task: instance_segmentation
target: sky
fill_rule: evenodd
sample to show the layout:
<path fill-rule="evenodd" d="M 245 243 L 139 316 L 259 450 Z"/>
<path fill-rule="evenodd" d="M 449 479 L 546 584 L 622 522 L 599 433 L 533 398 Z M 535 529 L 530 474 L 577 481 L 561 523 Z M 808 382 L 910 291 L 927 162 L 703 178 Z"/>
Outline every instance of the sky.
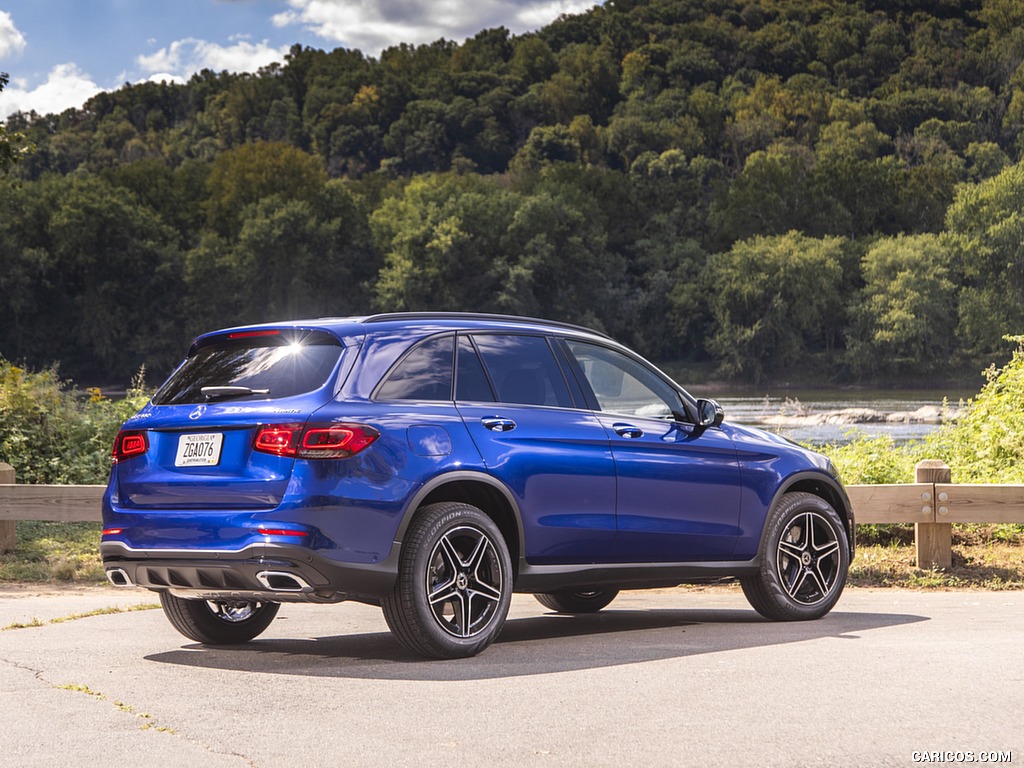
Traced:
<path fill-rule="evenodd" d="M 564 13 L 577 13 L 592 7 L 596 0 L 0 0 L 0 72 L 8 73 L 10 81 L 0 94 L 0 121 L 14 112 L 56 113 L 81 105 L 95 93 L 149 80 L 183 82 L 201 69 L 253 72 L 273 62 L 281 61 L 294 43 L 330 51 L 339 47 L 359 49 L 376 57 L 384 48 L 401 43 L 427 43 L 442 37 L 460 42 L 486 28 L 505 26 L 515 34 L 538 29 Z"/>

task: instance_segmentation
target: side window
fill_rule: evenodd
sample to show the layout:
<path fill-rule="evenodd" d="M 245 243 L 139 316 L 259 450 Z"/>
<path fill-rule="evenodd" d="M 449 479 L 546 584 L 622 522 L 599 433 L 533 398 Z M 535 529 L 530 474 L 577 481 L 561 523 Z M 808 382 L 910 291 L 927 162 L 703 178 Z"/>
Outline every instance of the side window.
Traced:
<path fill-rule="evenodd" d="M 573 402 L 559 366 L 546 339 L 539 336 L 482 334 L 472 336 L 491 381 L 494 385 L 498 402 L 532 405 L 551 406 L 573 408 Z"/>
<path fill-rule="evenodd" d="M 389 373 L 376 392 L 375 399 L 393 400 L 448 401 L 452 400 L 452 389 L 454 344 L 452 335 L 430 339 L 413 348 Z"/>
<path fill-rule="evenodd" d="M 608 348 L 572 340 L 565 340 L 595 396 L 601 411 L 650 418 L 673 419 L 676 414 L 685 413 L 680 397 L 676 391 L 652 371 L 629 357 Z"/>
<path fill-rule="evenodd" d="M 456 389 L 456 400 L 472 402 L 494 402 L 495 398 L 479 358 L 473 345 L 469 338 L 465 336 L 460 336 L 458 345 L 457 360 Z"/>

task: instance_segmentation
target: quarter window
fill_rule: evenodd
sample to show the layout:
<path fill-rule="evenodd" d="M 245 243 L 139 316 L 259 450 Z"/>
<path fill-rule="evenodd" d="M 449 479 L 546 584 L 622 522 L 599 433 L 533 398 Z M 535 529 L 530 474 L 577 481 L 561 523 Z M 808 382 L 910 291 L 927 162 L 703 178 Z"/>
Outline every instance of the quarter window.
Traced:
<path fill-rule="evenodd" d="M 376 399 L 388 400 L 452 401 L 452 387 L 454 344 L 452 336 L 444 336 L 427 340 L 409 352 L 392 370 L 377 391 Z"/>

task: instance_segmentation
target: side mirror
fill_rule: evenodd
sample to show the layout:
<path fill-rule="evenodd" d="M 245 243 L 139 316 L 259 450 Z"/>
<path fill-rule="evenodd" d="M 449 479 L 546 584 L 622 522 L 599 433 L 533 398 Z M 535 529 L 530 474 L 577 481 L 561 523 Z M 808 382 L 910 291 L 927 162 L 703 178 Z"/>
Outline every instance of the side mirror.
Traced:
<path fill-rule="evenodd" d="M 698 426 L 702 428 L 717 427 L 724 421 L 724 411 L 720 404 L 714 400 L 710 399 L 700 399 L 697 401 L 698 417 Z"/>

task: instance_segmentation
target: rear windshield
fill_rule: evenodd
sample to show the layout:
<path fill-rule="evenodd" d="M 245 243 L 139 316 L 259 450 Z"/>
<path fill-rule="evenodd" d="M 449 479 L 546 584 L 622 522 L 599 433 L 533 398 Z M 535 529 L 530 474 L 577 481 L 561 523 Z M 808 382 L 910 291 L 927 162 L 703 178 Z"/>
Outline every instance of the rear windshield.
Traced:
<path fill-rule="evenodd" d="M 300 340 L 281 337 L 229 340 L 214 339 L 195 351 L 157 392 L 153 399 L 155 405 L 187 404 L 213 402 L 234 402 L 285 398 L 310 392 L 323 386 L 339 361 L 343 348 L 337 340 L 319 334 Z"/>

